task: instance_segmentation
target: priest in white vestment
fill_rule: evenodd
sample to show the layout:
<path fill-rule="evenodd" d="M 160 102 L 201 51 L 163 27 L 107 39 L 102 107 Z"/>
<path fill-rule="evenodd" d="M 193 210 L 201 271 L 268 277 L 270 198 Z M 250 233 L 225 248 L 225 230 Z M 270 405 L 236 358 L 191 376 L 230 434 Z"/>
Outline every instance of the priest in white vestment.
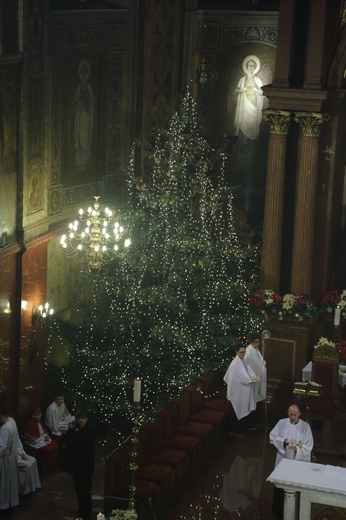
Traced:
<path fill-rule="evenodd" d="M 270 443 L 276 447 L 277 453 L 275 467 L 284 458 L 292 459 L 302 461 L 311 461 L 311 452 L 313 448 L 313 438 L 310 426 L 300 418 L 301 413 L 297 405 L 291 405 L 288 409 L 288 418 L 279 420 L 270 433 Z"/>
<path fill-rule="evenodd" d="M 9 413 L 6 405 L 2 404 L 0 407 L 0 510 L 6 510 L 14 507 L 19 504 L 18 488 L 17 465 L 16 440 L 16 434 L 11 423 L 9 421 Z"/>
<path fill-rule="evenodd" d="M 310 426 L 300 418 L 301 413 L 297 405 L 291 405 L 288 409 L 288 418 L 279 420 L 276 425 L 269 434 L 270 443 L 274 445 L 277 450 L 275 468 L 283 458 L 301 461 L 311 462 L 311 454 L 314 442 Z M 274 491 L 272 513 L 281 518 L 283 514 L 284 498 L 284 494 L 282 488 L 275 488 Z"/>
<path fill-rule="evenodd" d="M 267 372 L 266 363 L 259 349 L 261 339 L 261 335 L 258 333 L 250 333 L 248 338 L 249 344 L 246 349 L 245 359 L 252 369 L 255 374 L 260 380 L 254 384 L 254 388 L 256 403 L 256 408 L 254 421 L 257 427 L 261 421 L 261 407 L 260 403 L 266 399 L 267 385 Z"/>
<path fill-rule="evenodd" d="M 249 426 L 246 419 L 249 415 L 256 407 L 256 402 L 254 388 L 254 383 L 258 382 L 258 378 L 244 359 L 246 349 L 241 345 L 236 345 L 236 355 L 229 366 L 224 378 L 227 385 L 227 398 L 232 404 L 233 409 L 232 413 L 236 418 L 235 422 L 231 417 L 231 429 L 230 433 L 234 433 L 237 435 L 242 435 L 246 433 Z"/>

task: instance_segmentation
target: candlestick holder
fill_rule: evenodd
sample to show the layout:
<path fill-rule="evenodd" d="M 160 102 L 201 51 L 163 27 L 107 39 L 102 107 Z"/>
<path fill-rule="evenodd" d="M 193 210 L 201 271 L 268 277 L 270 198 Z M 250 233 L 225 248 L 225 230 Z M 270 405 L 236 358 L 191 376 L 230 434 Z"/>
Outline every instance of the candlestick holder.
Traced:
<path fill-rule="evenodd" d="M 134 402 L 131 407 L 133 412 L 133 421 L 131 441 L 131 447 L 130 456 L 129 469 L 131 476 L 129 491 L 129 510 L 135 511 L 135 503 L 136 487 L 135 482 L 136 472 L 138 468 L 137 459 L 138 450 L 137 448 L 139 440 L 140 416 L 141 408 L 142 408 L 140 403 Z"/>

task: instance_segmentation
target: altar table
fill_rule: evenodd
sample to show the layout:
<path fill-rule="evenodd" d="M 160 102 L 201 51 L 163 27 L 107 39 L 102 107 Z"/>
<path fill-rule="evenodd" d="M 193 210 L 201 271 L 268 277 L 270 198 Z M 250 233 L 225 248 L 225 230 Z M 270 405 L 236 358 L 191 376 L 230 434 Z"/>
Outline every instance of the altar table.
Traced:
<path fill-rule="evenodd" d="M 284 509 L 284 520 L 308 520 L 312 519 L 312 509 L 319 505 L 333 506 L 337 509 L 342 508 L 346 511 L 346 468 L 335 466 L 283 459 L 269 476 L 267 480 L 275 485 L 276 487 L 284 489 L 285 496 Z"/>

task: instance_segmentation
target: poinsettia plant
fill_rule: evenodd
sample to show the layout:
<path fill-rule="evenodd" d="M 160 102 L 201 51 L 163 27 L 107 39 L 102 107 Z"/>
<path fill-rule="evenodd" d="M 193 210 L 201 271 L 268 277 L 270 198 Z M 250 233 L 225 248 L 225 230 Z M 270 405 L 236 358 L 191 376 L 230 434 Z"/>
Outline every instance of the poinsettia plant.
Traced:
<path fill-rule="evenodd" d="M 282 296 L 274 291 L 270 290 L 259 289 L 250 294 L 249 301 L 250 305 L 253 305 L 266 315 L 278 314 L 280 320 L 284 317 L 295 317 L 299 319 L 312 318 L 317 318 L 319 313 L 317 308 L 309 296 L 300 292 L 296 294 L 285 294 Z"/>
<path fill-rule="evenodd" d="M 337 344 L 331 340 L 325 337 L 320 337 L 317 343 L 314 345 L 314 349 L 316 349 L 320 347 L 322 347 L 326 345 L 336 348 Z"/>
<path fill-rule="evenodd" d="M 295 317 L 300 319 L 309 318 L 318 318 L 319 313 L 317 308 L 309 296 L 300 292 L 295 294 L 285 294 L 283 297 L 283 312 L 284 316 L 288 316 Z"/>
<path fill-rule="evenodd" d="M 335 309 L 337 305 L 339 305 L 341 299 L 338 290 L 329 290 L 322 299 L 320 308 L 321 312 L 325 312 L 330 313 L 334 312 Z"/>
<path fill-rule="evenodd" d="M 282 307 L 282 299 L 280 295 L 272 290 L 259 289 L 250 294 L 249 301 L 250 304 L 260 308 L 262 312 L 267 313 L 275 313 L 280 311 Z"/>
<path fill-rule="evenodd" d="M 340 294 L 340 300 L 338 304 L 342 311 L 346 311 L 346 289 L 344 289 Z"/>
<path fill-rule="evenodd" d="M 346 340 L 343 340 L 339 343 L 338 343 L 336 347 L 339 353 L 340 363 L 345 364 L 346 364 Z"/>

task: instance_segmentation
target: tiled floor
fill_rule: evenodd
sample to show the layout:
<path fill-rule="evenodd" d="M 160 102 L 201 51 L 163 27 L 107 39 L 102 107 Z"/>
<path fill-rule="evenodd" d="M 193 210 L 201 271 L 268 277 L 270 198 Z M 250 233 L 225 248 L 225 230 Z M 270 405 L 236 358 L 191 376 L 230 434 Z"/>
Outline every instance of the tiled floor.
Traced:
<path fill-rule="evenodd" d="M 239 520 L 267 520 L 271 518 L 271 506 L 273 485 L 265 481 L 274 468 L 275 450 L 269 443 L 268 433 L 278 418 L 275 418 L 258 432 L 249 434 L 243 437 L 223 436 L 219 455 L 202 474 L 198 475 L 196 482 L 186 493 L 182 494 L 175 507 L 153 520 Z M 22 500 L 20 506 L 15 509 L 9 518 L 13 520 L 69 520 L 75 518 L 77 508 L 71 476 L 64 472 L 42 476 L 42 490 L 38 493 Z M 346 443 L 345 424 L 338 426 L 338 432 L 331 434 L 324 434 L 320 431 L 314 431 L 315 446 L 314 453 L 317 462 L 338 465 L 345 465 L 339 455 L 341 445 Z M 93 482 L 95 520 L 98 512 L 102 510 L 102 501 L 104 478 L 104 469 L 103 458 L 112 448 L 100 445 L 97 449 L 97 462 Z"/>

